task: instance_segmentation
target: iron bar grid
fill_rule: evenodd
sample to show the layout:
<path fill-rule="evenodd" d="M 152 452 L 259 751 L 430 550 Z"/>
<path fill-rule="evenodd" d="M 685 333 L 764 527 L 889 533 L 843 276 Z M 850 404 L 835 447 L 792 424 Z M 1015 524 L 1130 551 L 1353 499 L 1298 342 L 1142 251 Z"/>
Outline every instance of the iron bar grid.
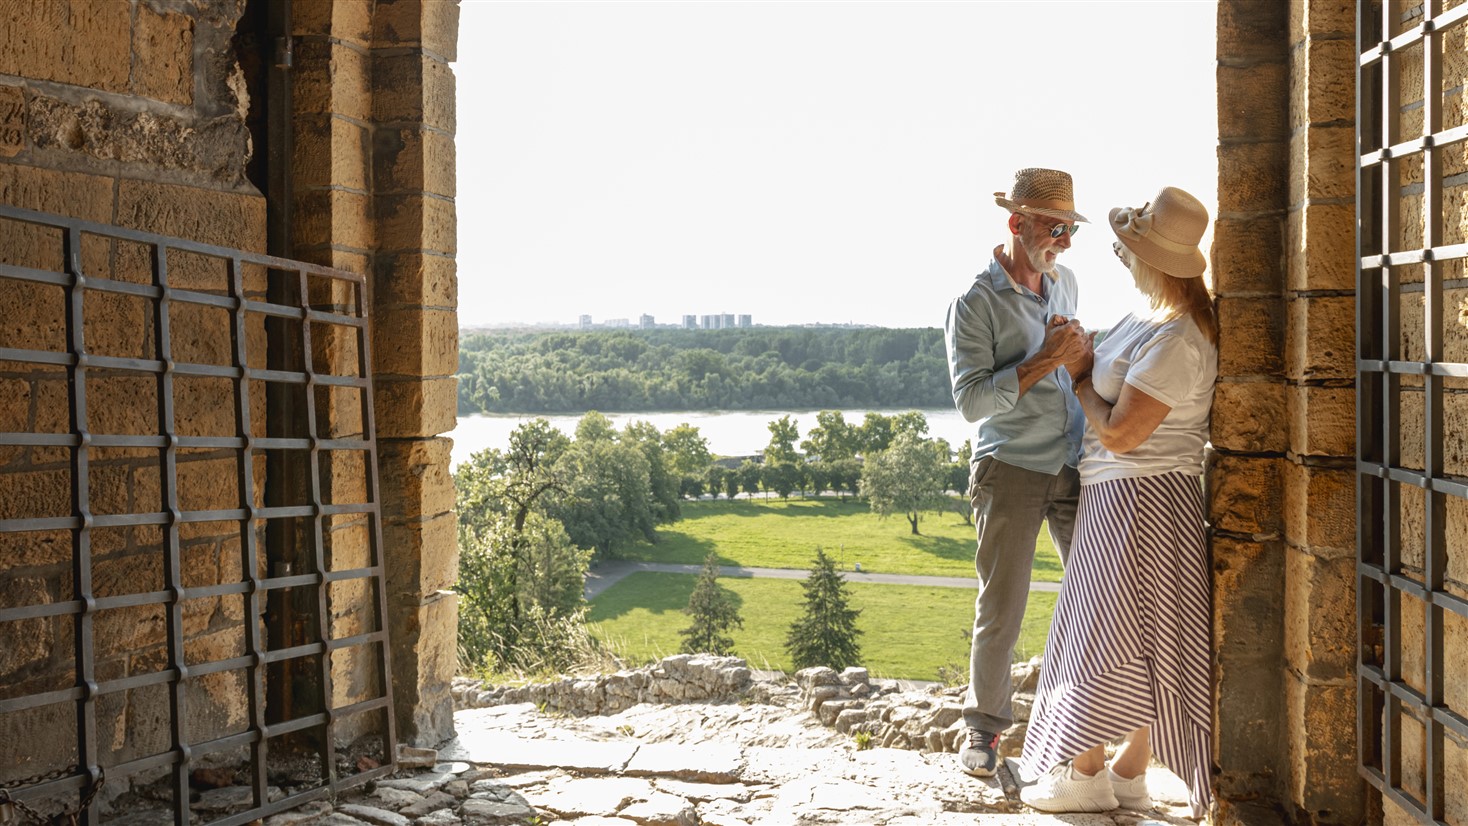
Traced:
<path fill-rule="evenodd" d="M 71 488 L 70 515 L 0 519 L 0 535 L 62 530 L 71 534 L 70 593 L 47 603 L 0 607 L 0 624 L 40 618 L 70 618 L 73 640 L 72 686 L 17 695 L 0 693 L 0 715 L 71 703 L 77 724 L 74 766 L 8 791 L 19 801 L 83 795 L 103 778 L 115 782 L 147 772 L 166 772 L 176 824 L 188 824 L 191 768 L 206 754 L 246 751 L 253 805 L 208 822 L 213 826 L 237 826 L 395 771 L 395 738 L 371 380 L 370 340 L 363 276 L 325 267 L 0 205 L 0 221 L 59 232 L 62 272 L 0 263 L 0 280 L 58 287 L 63 301 L 65 351 L 0 347 L 0 361 L 65 371 L 68 389 L 67 432 L 0 432 L 0 445 L 66 450 Z M 150 607 L 163 612 L 166 664 L 149 673 L 105 677 L 98 672 L 97 617 L 102 611 Z M 167 692 L 167 745 L 151 754 L 112 763 L 98 732 L 98 699 L 151 687 Z M 161 556 L 162 587 L 122 595 L 97 592 L 93 539 L 98 530 L 158 526 L 158 542 L 146 551 Z M 92 464 L 97 450 L 150 450 L 158 457 L 160 510 L 94 514 Z M 93 371 L 151 377 L 156 392 L 155 433 L 93 434 L 88 392 Z M 102 355 L 89 350 L 88 298 L 105 293 L 148 301 L 154 359 Z M 183 609 L 188 599 L 235 598 L 242 604 L 242 654 L 191 664 Z M 244 730 L 191 742 L 189 681 L 229 671 L 243 674 Z M 238 543 L 239 581 L 193 586 L 185 578 L 181 530 L 198 523 L 233 524 Z M 182 508 L 178 468 L 184 451 L 209 451 L 209 458 L 232 456 L 238 508 Z M 177 381 L 186 378 L 223 379 L 231 383 L 233 433 L 205 436 L 180 432 Z M 228 365 L 176 360 L 174 307 L 222 308 L 230 338 Z M 270 748 L 275 737 L 317 731 L 322 780 L 270 801 L 267 791 Z M 315 641 L 270 650 L 262 626 L 265 594 L 292 589 L 315 590 Z M 265 686 L 271 665 L 313 659 L 319 668 L 317 710 L 269 722 Z M 306 501 L 262 508 L 255 459 L 274 451 L 301 451 L 312 457 Z M 251 383 L 302 387 L 306 394 L 304 435 L 263 435 L 251 407 Z M 263 526 L 274 520 L 308 519 L 312 570 L 271 577 L 264 572 Z M 85 274 L 83 239 L 146 247 L 152 284 L 140 284 Z M 378 673 L 377 688 L 333 708 L 331 653 L 361 647 L 370 651 Z M 316 416 L 316 389 L 359 389 L 362 436 L 323 438 Z M 365 457 L 365 502 L 334 502 L 316 459 L 330 451 L 358 451 Z M 325 549 L 324 522 L 339 515 L 366 519 L 366 547 L 357 564 L 331 571 Z M 251 334 L 269 317 L 295 326 L 302 351 L 299 370 L 270 369 Z M 333 606 L 328 584 L 361 579 L 372 596 L 366 629 L 333 637 Z M 368 721 L 358 728 L 380 737 L 380 765 L 344 775 L 337 771 L 337 735 L 346 720 Z M 170 253 L 196 256 L 222 264 L 225 274 L 219 294 L 171 286 Z M 344 375 L 318 371 L 313 356 L 313 325 L 350 340 L 357 356 Z M 270 277 L 277 273 L 294 276 L 297 302 L 273 303 L 247 295 L 246 268 Z M 327 284 L 346 288 L 351 312 L 311 305 L 312 287 Z M 77 816 L 81 824 L 100 823 L 100 803 L 94 801 Z"/>
<path fill-rule="evenodd" d="M 1444 32 L 1468 28 L 1468 3 L 1443 12 L 1441 0 L 1428 0 L 1415 12 L 1423 18 L 1401 33 L 1392 35 L 1400 10 L 1391 2 L 1358 3 L 1356 102 L 1357 318 L 1357 509 L 1358 756 L 1361 775 L 1386 798 L 1423 823 L 1444 823 L 1448 787 L 1446 734 L 1468 739 L 1468 718 L 1447 703 L 1446 617 L 1450 613 L 1468 620 L 1468 599 L 1448 589 L 1447 498 L 1468 499 L 1468 479 L 1446 473 L 1444 409 L 1454 379 L 1468 378 L 1468 364 L 1447 362 L 1443 329 L 1445 274 L 1468 255 L 1468 243 L 1446 244 L 1443 220 L 1444 151 L 1468 139 L 1468 125 L 1443 127 Z M 1420 48 L 1421 72 L 1421 107 L 1421 135 L 1403 139 L 1403 82 L 1413 48 Z M 1421 164 L 1421 245 L 1412 250 L 1402 218 L 1403 175 L 1410 164 Z M 1404 353 L 1402 295 L 1422 294 L 1421 337 Z M 1402 440 L 1415 424 L 1421 432 L 1421 469 L 1405 466 Z M 1421 536 L 1404 535 L 1403 510 L 1421 501 Z M 1420 639 L 1403 620 L 1404 598 L 1421 605 Z M 1402 403 L 1407 393 L 1421 393 L 1421 420 L 1405 419 Z M 1403 268 L 1421 268 L 1421 284 L 1402 285 Z M 1406 717 L 1421 727 L 1420 748 L 1403 728 Z M 1420 663 L 1420 673 L 1404 673 L 1407 661 Z"/>

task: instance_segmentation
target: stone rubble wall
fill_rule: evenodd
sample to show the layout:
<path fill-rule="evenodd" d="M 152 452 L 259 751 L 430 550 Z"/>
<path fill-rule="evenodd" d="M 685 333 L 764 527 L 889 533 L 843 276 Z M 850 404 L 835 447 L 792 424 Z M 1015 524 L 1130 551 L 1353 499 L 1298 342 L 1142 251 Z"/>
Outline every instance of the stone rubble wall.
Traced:
<path fill-rule="evenodd" d="M 522 686 L 487 686 L 475 678 L 456 678 L 452 691 L 458 710 L 530 703 L 546 711 L 580 716 L 616 714 L 641 703 L 662 704 L 756 701 L 770 702 L 794 693 L 797 705 L 826 727 L 854 737 L 862 732 L 871 746 L 933 752 L 957 752 L 963 748 L 966 729 L 961 716 L 964 687 L 931 686 L 903 691 L 896 680 L 873 680 L 866 668 L 852 667 L 839 672 L 827 667 L 805 668 L 794 675 L 793 685 L 787 681 L 756 676 L 739 657 L 679 654 L 642 668 Z M 1018 755 L 1022 750 L 1042 658 L 1012 665 L 1014 724 L 1002 734 L 1001 749 L 1004 756 Z"/>
<path fill-rule="evenodd" d="M 552 683 L 490 687 L 472 678 L 455 678 L 452 691 L 457 709 L 482 708 L 508 704 L 531 703 L 546 710 L 564 714 L 587 715 L 615 714 L 640 703 L 664 703 L 736 701 L 770 691 L 768 684 L 756 682 L 744 659 L 703 654 L 677 654 L 642 668 L 584 677 L 567 677 Z"/>

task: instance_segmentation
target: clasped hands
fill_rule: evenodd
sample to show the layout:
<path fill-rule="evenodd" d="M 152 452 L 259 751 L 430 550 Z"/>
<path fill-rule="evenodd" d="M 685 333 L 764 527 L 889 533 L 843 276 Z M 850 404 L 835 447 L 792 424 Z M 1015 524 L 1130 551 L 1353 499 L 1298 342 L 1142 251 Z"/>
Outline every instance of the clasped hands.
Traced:
<path fill-rule="evenodd" d="M 1078 320 L 1068 319 L 1060 315 L 1053 315 L 1047 328 L 1040 355 L 1066 368 L 1074 382 L 1090 374 L 1094 359 L 1094 342 L 1095 332 L 1086 332 Z"/>

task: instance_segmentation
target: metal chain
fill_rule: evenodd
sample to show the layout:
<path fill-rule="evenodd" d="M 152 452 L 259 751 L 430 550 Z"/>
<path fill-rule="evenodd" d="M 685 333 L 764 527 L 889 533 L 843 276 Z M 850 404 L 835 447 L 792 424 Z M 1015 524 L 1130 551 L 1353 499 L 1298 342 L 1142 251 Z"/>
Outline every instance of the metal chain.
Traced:
<path fill-rule="evenodd" d="M 61 826 L 77 824 L 79 815 L 90 807 L 105 784 L 106 779 L 99 768 L 99 777 L 83 797 L 77 807 L 52 816 L 43 815 L 21 800 L 12 796 L 9 788 L 0 787 L 0 805 L 9 804 L 21 813 L 42 826 Z M 46 780 L 57 779 L 71 773 L 77 767 L 73 766 L 65 769 L 50 772 L 32 777 L 14 785 L 21 787 L 29 786 Z"/>

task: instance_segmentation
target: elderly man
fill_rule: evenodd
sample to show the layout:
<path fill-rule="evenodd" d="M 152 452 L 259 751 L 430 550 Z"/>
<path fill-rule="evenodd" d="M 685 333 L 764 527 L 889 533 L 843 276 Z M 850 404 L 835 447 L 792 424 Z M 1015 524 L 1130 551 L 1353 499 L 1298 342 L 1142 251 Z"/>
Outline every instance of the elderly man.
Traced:
<path fill-rule="evenodd" d="M 954 401 L 967 421 L 979 423 L 970 463 L 970 494 L 977 532 L 976 571 L 979 585 L 971 644 L 970 683 L 963 712 L 969 739 L 959 758 L 962 770 L 976 777 L 995 773 L 1000 733 L 1012 724 L 1010 665 L 1026 607 L 1035 546 L 1042 520 L 1046 522 L 1063 563 L 1071 543 L 1079 492 L 1077 468 L 1084 419 L 1072 390 L 1067 365 L 1081 372 L 1090 354 L 1090 341 L 1074 317 L 1078 289 L 1072 271 L 1055 263 L 1085 218 L 1074 210 L 1071 175 L 1054 169 L 1019 169 L 1009 194 L 995 193 L 996 203 L 1008 210 L 1009 242 L 995 248 L 991 264 L 949 308 L 945 334 Z"/>

